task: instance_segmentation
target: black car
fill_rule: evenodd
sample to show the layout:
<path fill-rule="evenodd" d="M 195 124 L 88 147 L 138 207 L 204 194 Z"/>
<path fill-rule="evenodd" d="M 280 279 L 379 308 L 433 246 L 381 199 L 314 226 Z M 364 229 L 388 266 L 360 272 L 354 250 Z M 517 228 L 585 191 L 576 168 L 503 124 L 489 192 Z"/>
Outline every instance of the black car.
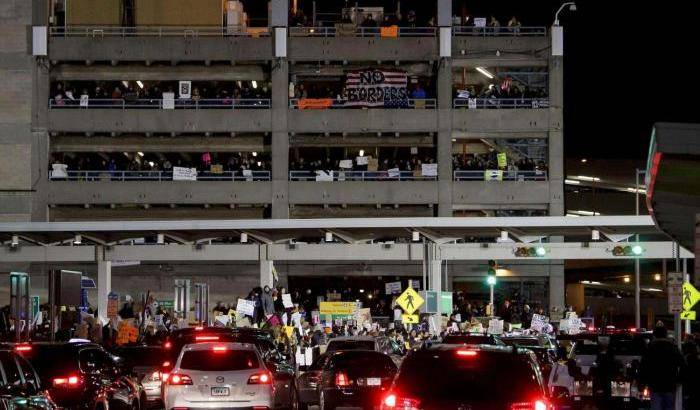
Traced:
<path fill-rule="evenodd" d="M 126 372 L 122 370 L 118 360 L 99 345 L 90 343 L 33 343 L 20 353 L 34 366 L 51 399 L 60 407 L 95 410 L 113 410 L 140 409 L 145 407 L 146 395 L 139 383 Z"/>
<path fill-rule="evenodd" d="M 384 394 L 388 389 L 397 371 L 397 367 L 391 358 L 384 353 L 367 350 L 352 350 L 348 351 L 340 351 L 329 354 L 318 379 L 318 400 L 321 410 L 335 409 L 339 407 L 357 407 L 373 409 L 381 400 Z"/>
<path fill-rule="evenodd" d="M 164 365 L 168 365 L 166 353 L 161 346 L 125 346 L 118 347 L 111 352 L 121 360 L 121 365 L 124 370 L 131 373 L 138 381 L 142 386 L 146 395 L 146 404 L 150 407 L 162 404 L 162 398 L 161 391 L 163 376 Z"/>
<path fill-rule="evenodd" d="M 56 405 L 43 391 L 41 382 L 32 365 L 25 359 L 19 355 L 14 350 L 6 349 L 0 349 L 0 409 L 10 408 L 15 409 L 55 409 Z"/>
<path fill-rule="evenodd" d="M 325 353 L 316 358 L 308 368 L 296 378 L 296 383 L 298 402 L 300 410 L 305 410 L 311 405 L 316 405 L 318 402 L 318 384 L 323 370 L 327 361 L 331 354 L 329 353 Z"/>
<path fill-rule="evenodd" d="M 501 338 L 495 335 L 478 333 L 457 333 L 455 334 L 451 334 L 444 336 L 441 342 L 445 344 L 481 345 L 490 345 L 505 346 L 505 343 L 501 339 Z"/>
<path fill-rule="evenodd" d="M 547 381 L 553 366 L 557 362 L 559 353 L 556 342 L 547 336 L 505 336 L 500 339 L 507 345 L 521 347 L 532 351 L 534 352 L 543 375 L 544 380 Z"/>
<path fill-rule="evenodd" d="M 547 410 L 551 408 L 548 401 L 540 370 L 533 353 L 524 349 L 496 346 L 463 346 L 444 344 L 436 344 L 410 352 L 403 362 L 391 388 L 382 400 L 380 409 L 387 410 L 421 409 L 426 410 Z"/>

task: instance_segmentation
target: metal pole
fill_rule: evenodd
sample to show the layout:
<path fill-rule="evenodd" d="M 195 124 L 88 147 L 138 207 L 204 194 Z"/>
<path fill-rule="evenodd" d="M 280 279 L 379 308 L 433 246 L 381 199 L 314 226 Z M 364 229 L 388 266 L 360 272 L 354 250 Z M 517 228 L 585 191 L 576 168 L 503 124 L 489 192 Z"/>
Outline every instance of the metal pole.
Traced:
<path fill-rule="evenodd" d="M 49 315 L 50 313 L 49 324 L 50 328 L 49 331 L 50 337 L 50 341 L 55 341 L 56 315 L 56 302 L 55 298 L 56 294 L 55 284 L 56 276 L 56 272 L 54 269 L 50 269 L 49 272 Z"/>
<path fill-rule="evenodd" d="M 635 296 L 635 326 L 638 330 L 641 326 L 641 311 L 640 282 L 641 278 L 640 269 L 640 262 L 638 256 L 635 260 L 635 284 L 634 288 Z M 639 206 L 639 180 L 640 170 L 636 168 L 635 185 L 635 213 L 638 217 L 640 211 Z M 638 244 L 639 240 L 639 236 L 638 233 L 635 237 L 635 240 Z"/>
<path fill-rule="evenodd" d="M 494 285 L 492 284 L 489 285 L 490 289 L 490 299 L 491 311 L 491 315 L 489 316 L 495 316 L 494 296 Z"/>
<path fill-rule="evenodd" d="M 682 347 L 681 336 L 682 338 L 680 313 L 674 313 L 674 331 L 677 345 L 680 350 Z M 678 384 L 676 390 L 675 406 L 675 410 L 682 410 L 682 403 L 683 399 L 682 390 L 682 385 Z M 673 247 L 675 260 L 676 260 L 676 267 L 675 272 L 680 272 L 680 245 L 676 242 Z"/>
<path fill-rule="evenodd" d="M 690 283 L 690 276 L 688 272 L 687 259 L 688 258 L 684 258 L 683 260 L 683 264 L 684 282 Z M 691 321 L 689 320 L 685 320 L 685 334 L 688 335 L 691 333 Z"/>

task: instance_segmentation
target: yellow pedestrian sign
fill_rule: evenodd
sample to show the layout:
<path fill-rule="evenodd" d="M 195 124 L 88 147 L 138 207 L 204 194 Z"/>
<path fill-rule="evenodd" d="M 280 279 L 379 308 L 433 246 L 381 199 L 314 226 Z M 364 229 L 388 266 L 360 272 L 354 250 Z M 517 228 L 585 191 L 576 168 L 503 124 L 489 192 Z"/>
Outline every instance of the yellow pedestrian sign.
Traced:
<path fill-rule="evenodd" d="M 413 288 L 409 287 L 398 297 L 397 302 L 402 309 L 409 315 L 413 314 L 424 304 L 424 300 Z"/>
<path fill-rule="evenodd" d="M 680 313 L 680 319 L 683 320 L 692 320 L 692 321 L 696 320 L 696 316 L 697 316 L 695 311 L 684 311 Z"/>
<path fill-rule="evenodd" d="M 700 301 L 700 292 L 691 284 L 687 282 L 683 284 L 682 293 L 682 303 L 684 311 L 690 311 L 693 306 Z"/>
<path fill-rule="evenodd" d="M 411 314 L 402 314 L 402 323 L 405 324 L 418 324 L 419 322 L 419 315 Z"/>

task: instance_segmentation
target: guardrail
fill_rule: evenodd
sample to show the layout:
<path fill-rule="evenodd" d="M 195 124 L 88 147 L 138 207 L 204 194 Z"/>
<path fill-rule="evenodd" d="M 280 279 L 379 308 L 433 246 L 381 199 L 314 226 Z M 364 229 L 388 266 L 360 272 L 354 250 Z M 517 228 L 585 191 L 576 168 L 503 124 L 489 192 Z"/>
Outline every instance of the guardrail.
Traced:
<path fill-rule="evenodd" d="M 58 27 L 54 26 L 49 28 L 49 35 L 52 37 L 95 37 L 99 38 L 106 37 L 183 37 L 187 38 L 198 37 L 227 37 L 231 36 L 242 37 L 269 37 L 270 33 L 269 28 L 265 27 L 185 27 L 155 27 L 151 26 L 135 27 L 93 26 L 76 26 Z"/>
<path fill-rule="evenodd" d="M 548 175 L 547 171 L 520 171 L 478 170 L 459 170 L 454 171 L 453 178 L 454 181 L 534 181 L 548 181 Z"/>
<path fill-rule="evenodd" d="M 87 181 L 91 182 L 108 181 L 116 181 L 120 182 L 129 181 L 177 181 L 181 179 L 173 179 L 173 171 L 112 171 L 98 170 L 78 171 L 70 170 L 63 173 L 58 174 L 53 171 L 49 172 L 49 179 L 53 181 Z M 249 175 L 244 175 L 242 171 L 226 171 L 218 173 L 199 171 L 196 176 L 196 181 L 271 181 L 270 171 L 251 171 Z"/>
<path fill-rule="evenodd" d="M 289 27 L 289 37 L 371 37 L 394 38 L 396 36 L 382 36 L 382 27 L 356 27 L 347 29 L 336 27 Z M 435 37 L 437 34 L 437 28 L 433 27 L 397 27 L 396 34 L 397 37 Z"/>
<path fill-rule="evenodd" d="M 290 181 L 315 181 L 320 182 L 343 181 L 432 181 L 437 180 L 437 176 L 424 176 L 419 173 L 415 173 L 412 171 L 344 171 L 290 171 L 289 175 Z"/>
<path fill-rule="evenodd" d="M 341 109 L 364 108 L 366 107 L 360 105 L 348 104 L 348 99 L 308 99 L 311 101 L 319 102 L 319 104 L 313 104 L 307 107 L 302 103 L 300 108 L 300 99 L 289 99 L 289 108 L 295 109 Z M 383 105 L 366 108 L 379 108 L 392 109 L 396 108 L 411 109 L 435 109 L 437 104 L 437 100 L 433 98 L 428 99 L 408 99 L 403 102 L 388 106 Z"/>
<path fill-rule="evenodd" d="M 270 99 L 201 99 L 197 100 L 189 99 L 178 99 L 172 100 L 172 106 L 168 100 L 158 99 L 89 99 L 85 100 L 73 99 L 56 99 L 53 98 L 49 100 L 49 109 L 151 109 L 269 109 L 271 105 Z"/>
<path fill-rule="evenodd" d="M 453 100 L 453 108 L 476 109 L 515 109 L 519 108 L 530 109 L 549 108 L 549 102 L 548 98 L 473 98 L 467 99 L 459 98 Z"/>
<path fill-rule="evenodd" d="M 453 36 L 481 36 L 485 37 L 506 36 L 541 37 L 547 35 L 547 28 L 542 26 L 501 27 L 486 27 L 464 26 L 453 26 Z"/>

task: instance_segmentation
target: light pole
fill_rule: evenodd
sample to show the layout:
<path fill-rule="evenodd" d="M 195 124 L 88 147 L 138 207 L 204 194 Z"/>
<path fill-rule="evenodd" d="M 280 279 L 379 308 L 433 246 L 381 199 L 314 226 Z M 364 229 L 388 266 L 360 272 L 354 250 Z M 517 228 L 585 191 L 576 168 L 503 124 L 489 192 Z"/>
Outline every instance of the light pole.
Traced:
<path fill-rule="evenodd" d="M 496 283 L 496 276 L 488 276 L 487 278 L 487 282 L 489 286 L 490 290 L 490 300 L 491 312 L 491 316 L 495 316 L 494 294 L 494 287 Z"/>
<path fill-rule="evenodd" d="M 559 16 L 560 12 L 562 12 L 564 8 L 568 7 L 569 11 L 575 12 L 577 9 L 575 2 L 571 1 L 572 2 L 566 2 L 561 5 L 555 14 L 555 17 L 553 25 L 556 26 L 560 26 Z"/>

